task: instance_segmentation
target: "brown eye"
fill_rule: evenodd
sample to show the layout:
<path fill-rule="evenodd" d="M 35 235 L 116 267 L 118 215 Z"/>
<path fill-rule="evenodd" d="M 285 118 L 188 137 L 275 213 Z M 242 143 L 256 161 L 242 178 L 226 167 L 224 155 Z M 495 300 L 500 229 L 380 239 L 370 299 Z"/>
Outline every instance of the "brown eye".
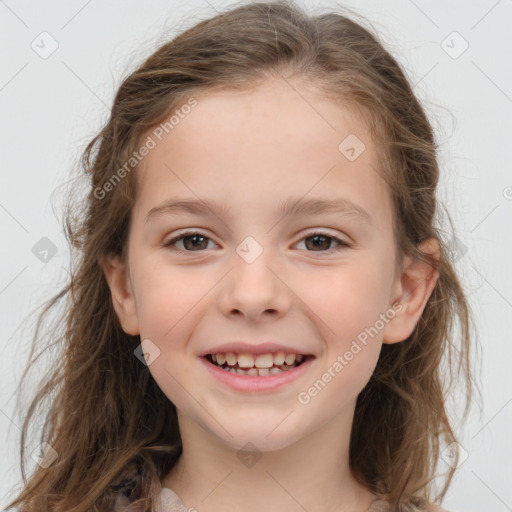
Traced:
<path fill-rule="evenodd" d="M 350 247 L 350 244 L 334 236 L 332 236 L 326 233 L 314 233 L 302 239 L 300 243 L 304 242 L 305 247 L 308 252 L 327 252 L 334 251 Z M 333 242 L 338 245 L 334 247 L 330 247 Z"/>
<path fill-rule="evenodd" d="M 312 250 L 316 250 L 321 249 L 328 250 L 331 243 L 331 238 L 323 235 L 315 235 L 306 238 L 306 247 Z M 308 245 L 307 241 L 312 241 Z"/>
<path fill-rule="evenodd" d="M 172 248 L 178 253 L 191 252 L 199 252 L 204 249 L 207 249 L 210 239 L 200 233 L 194 232 L 189 233 L 184 233 L 174 238 L 167 242 L 163 242 L 163 247 L 167 247 Z M 183 250 L 179 247 L 173 247 L 180 242 L 182 243 Z"/>
<path fill-rule="evenodd" d="M 182 237 L 184 247 L 188 250 L 204 249 L 208 246 L 207 238 L 200 235 L 189 235 Z"/>

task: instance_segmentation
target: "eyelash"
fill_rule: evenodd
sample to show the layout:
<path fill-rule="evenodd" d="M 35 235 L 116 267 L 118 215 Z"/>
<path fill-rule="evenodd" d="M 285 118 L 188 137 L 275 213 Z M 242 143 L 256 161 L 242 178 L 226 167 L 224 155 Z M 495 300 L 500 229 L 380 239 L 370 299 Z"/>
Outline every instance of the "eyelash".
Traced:
<path fill-rule="evenodd" d="M 306 251 L 309 252 L 330 253 L 349 248 L 353 245 L 349 243 L 325 232 L 319 231 L 315 231 L 302 238 L 300 241 L 317 236 L 321 236 L 339 243 L 338 247 L 333 248 L 325 251 Z M 171 249 L 178 254 L 188 254 L 196 252 L 202 252 L 205 250 L 193 251 L 181 250 L 171 246 L 175 243 L 189 236 L 198 235 L 208 240 L 212 240 L 202 233 L 195 231 L 187 231 L 172 239 L 163 243 L 162 247 Z"/>

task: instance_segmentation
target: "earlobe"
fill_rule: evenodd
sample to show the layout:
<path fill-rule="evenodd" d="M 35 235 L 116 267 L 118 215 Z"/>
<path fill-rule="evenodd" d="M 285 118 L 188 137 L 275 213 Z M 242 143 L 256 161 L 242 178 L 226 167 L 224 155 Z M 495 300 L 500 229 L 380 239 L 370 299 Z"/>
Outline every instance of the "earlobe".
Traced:
<path fill-rule="evenodd" d="M 396 343 L 407 340 L 420 320 L 427 302 L 433 291 L 439 276 L 439 271 L 427 263 L 407 255 L 404 259 L 404 269 L 402 275 L 397 277 L 395 285 L 393 302 L 398 302 L 402 307 L 384 328 L 383 343 L 388 344 Z M 430 238 L 421 243 L 418 248 L 421 252 L 431 255 L 438 263 L 440 256 L 440 249 L 438 241 L 434 238 Z"/>
<path fill-rule="evenodd" d="M 140 334 L 135 298 L 126 266 L 119 256 L 110 256 L 103 259 L 101 266 L 105 275 L 106 280 L 110 289 L 114 308 L 120 323 L 123 329 L 127 334 L 134 335 Z"/>

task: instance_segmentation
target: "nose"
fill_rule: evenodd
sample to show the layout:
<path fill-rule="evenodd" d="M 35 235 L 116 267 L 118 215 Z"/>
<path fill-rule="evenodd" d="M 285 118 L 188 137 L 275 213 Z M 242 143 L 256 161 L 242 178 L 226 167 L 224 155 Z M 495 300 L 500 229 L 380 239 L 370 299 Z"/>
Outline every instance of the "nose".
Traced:
<path fill-rule="evenodd" d="M 253 261 L 245 259 L 235 252 L 230 262 L 232 269 L 223 281 L 221 290 L 218 296 L 218 306 L 226 317 L 241 317 L 252 322 L 282 318 L 290 309 L 293 297 L 293 293 L 287 285 L 286 280 L 280 271 L 275 257 L 271 256 L 270 251 L 264 250 L 260 256 Z"/>

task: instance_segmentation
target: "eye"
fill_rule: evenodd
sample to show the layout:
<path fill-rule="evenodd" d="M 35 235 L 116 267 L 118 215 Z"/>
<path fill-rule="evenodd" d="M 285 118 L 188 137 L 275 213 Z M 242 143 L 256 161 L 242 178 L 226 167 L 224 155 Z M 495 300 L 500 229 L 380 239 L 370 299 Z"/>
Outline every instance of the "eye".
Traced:
<path fill-rule="evenodd" d="M 206 236 L 200 232 L 190 231 L 181 234 L 162 244 L 163 247 L 172 248 L 177 254 L 183 254 L 193 252 L 200 252 L 208 247 L 208 241 L 212 241 Z M 325 232 L 315 232 L 300 240 L 305 242 L 307 252 L 326 252 L 337 251 L 352 246 L 349 243 Z M 174 246 L 181 242 L 183 250 Z M 338 246 L 333 248 L 330 247 L 333 242 Z"/>
<path fill-rule="evenodd" d="M 181 250 L 178 248 L 174 248 L 175 252 L 179 253 L 194 252 L 199 252 L 203 249 L 206 249 L 208 244 L 209 238 L 199 232 L 191 232 L 193 231 L 183 233 L 176 237 L 170 240 L 163 243 L 162 246 L 172 248 L 176 243 L 181 242 L 183 243 L 183 248 L 186 250 Z"/>
<path fill-rule="evenodd" d="M 305 237 L 301 241 L 305 241 L 305 245 L 308 251 L 310 249 L 314 252 L 326 252 L 335 251 L 350 247 L 351 245 L 347 242 L 329 234 L 324 232 L 314 232 Z M 329 247 L 333 241 L 339 245 L 333 249 Z M 308 240 L 312 242 L 308 243 Z"/>

